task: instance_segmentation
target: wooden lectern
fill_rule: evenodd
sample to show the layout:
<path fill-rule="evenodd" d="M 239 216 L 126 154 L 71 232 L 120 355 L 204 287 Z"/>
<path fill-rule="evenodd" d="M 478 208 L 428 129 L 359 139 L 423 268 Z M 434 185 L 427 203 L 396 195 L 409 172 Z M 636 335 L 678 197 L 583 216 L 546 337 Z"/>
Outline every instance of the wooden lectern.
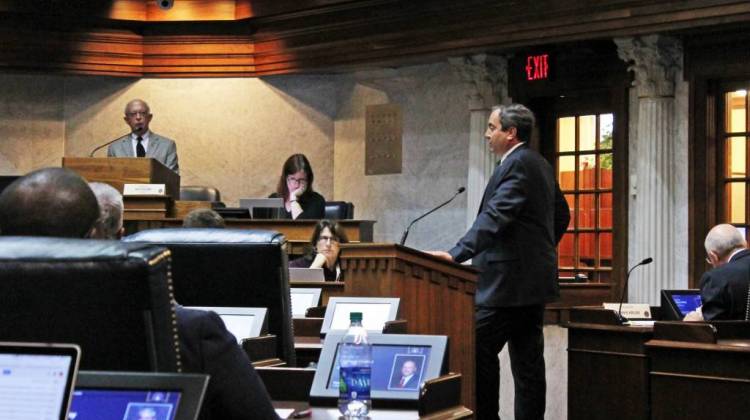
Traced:
<path fill-rule="evenodd" d="M 101 182 L 109 184 L 122 192 L 124 183 L 140 184 L 166 184 L 166 195 L 179 200 L 180 176 L 155 159 L 151 158 L 105 158 L 83 157 L 63 157 L 62 166 L 76 172 L 90 182 Z"/>
<path fill-rule="evenodd" d="M 124 220 L 140 220 L 163 219 L 171 214 L 173 201 L 179 198 L 180 176 L 155 159 L 151 158 L 123 158 L 63 157 L 63 167 L 73 170 L 90 182 L 102 182 L 111 185 L 122 192 L 125 184 L 165 184 L 166 196 L 123 196 L 125 209 Z"/>
<path fill-rule="evenodd" d="M 449 339 L 449 370 L 463 374 L 462 399 L 463 406 L 474 408 L 475 357 L 474 300 L 478 271 L 472 267 L 448 262 L 416 250 L 394 244 L 343 244 L 341 251 L 341 264 L 344 281 L 344 297 L 401 297 L 399 318 L 408 320 L 408 334 L 448 335 Z"/>

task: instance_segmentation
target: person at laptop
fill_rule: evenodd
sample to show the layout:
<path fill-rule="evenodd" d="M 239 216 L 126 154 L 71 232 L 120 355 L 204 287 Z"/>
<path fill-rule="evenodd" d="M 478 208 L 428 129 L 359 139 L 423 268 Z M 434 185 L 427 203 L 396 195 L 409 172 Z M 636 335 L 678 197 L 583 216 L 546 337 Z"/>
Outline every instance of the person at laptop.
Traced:
<path fill-rule="evenodd" d="M 107 184 L 98 182 L 90 182 L 89 186 L 95 195 L 99 205 L 100 212 L 100 216 L 96 223 L 96 229 L 92 237 L 99 239 L 110 239 L 117 240 L 121 239 L 124 233 L 123 218 L 124 207 L 122 195 L 113 187 Z"/>
<path fill-rule="evenodd" d="M 181 357 L 184 373 L 203 373 L 211 376 L 201 414 L 202 420 L 217 419 L 278 419 L 269 396 L 261 380 L 245 353 L 237 344 L 237 340 L 226 328 L 220 317 L 214 312 L 189 309 L 176 305 L 176 315 Z M 0 233 L 4 235 L 41 236 L 84 238 L 95 236 L 96 224 L 100 214 L 96 197 L 84 179 L 70 170 L 59 168 L 46 168 L 31 173 L 18 179 L 0 194 Z"/>
<path fill-rule="evenodd" d="M 750 283 L 750 252 L 747 248 L 747 244 L 741 231 L 729 224 L 721 224 L 712 228 L 707 235 L 704 244 L 707 255 L 706 261 L 714 268 L 703 274 L 700 283 L 700 289 L 702 306 L 685 316 L 684 321 L 739 320 L 745 319 L 748 297 L 748 287 Z"/>
<path fill-rule="evenodd" d="M 284 207 L 280 213 L 280 218 L 293 219 L 322 219 L 325 214 L 325 200 L 323 196 L 313 190 L 314 173 L 308 160 L 303 154 L 294 154 L 287 159 L 283 166 L 276 192 L 270 195 L 271 198 L 284 198 Z"/>
<path fill-rule="evenodd" d="M 174 141 L 150 131 L 149 126 L 153 116 L 147 103 L 139 99 L 135 99 L 126 104 L 124 120 L 131 129 L 131 133 L 116 140 L 108 148 L 107 157 L 150 157 L 156 159 L 174 172 L 179 173 L 179 166 L 176 145 Z"/>
<path fill-rule="evenodd" d="M 323 219 L 318 222 L 315 227 L 310 242 L 309 250 L 306 255 L 297 259 L 293 260 L 289 263 L 289 268 L 323 268 L 325 281 L 334 281 L 339 280 L 341 271 L 338 260 L 340 252 L 340 244 L 349 242 L 341 226 L 336 222 L 327 219 Z"/>

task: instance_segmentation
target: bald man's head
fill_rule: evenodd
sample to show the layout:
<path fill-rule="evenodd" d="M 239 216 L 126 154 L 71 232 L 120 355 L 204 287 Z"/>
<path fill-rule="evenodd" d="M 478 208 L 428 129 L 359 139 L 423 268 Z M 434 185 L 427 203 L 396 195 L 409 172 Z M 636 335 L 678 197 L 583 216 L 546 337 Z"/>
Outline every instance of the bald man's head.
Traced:
<path fill-rule="evenodd" d="M 706 237 L 704 244 L 706 251 L 708 260 L 712 266 L 717 267 L 727 262 L 733 251 L 740 249 L 746 248 L 747 246 L 743 233 L 734 226 L 729 224 L 720 224 L 713 227 L 709 232 Z"/>
<path fill-rule="evenodd" d="M 13 235 L 24 236 L 42 236 L 84 238 L 90 234 L 99 215 L 99 208 L 96 198 L 84 179 L 72 171 L 61 168 L 44 168 L 30 173 L 9 185 L 0 195 L 0 234 L 7 236 Z"/>

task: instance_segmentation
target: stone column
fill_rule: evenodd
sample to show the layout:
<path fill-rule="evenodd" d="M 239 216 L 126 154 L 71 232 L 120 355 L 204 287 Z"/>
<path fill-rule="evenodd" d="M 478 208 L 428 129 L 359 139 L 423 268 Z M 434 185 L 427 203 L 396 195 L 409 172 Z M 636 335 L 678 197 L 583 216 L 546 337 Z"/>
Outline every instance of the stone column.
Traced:
<path fill-rule="evenodd" d="M 467 182 L 467 209 L 466 218 L 467 228 L 471 226 L 476 217 L 482 198 L 485 187 L 494 169 L 497 157 L 490 152 L 484 138 L 488 118 L 494 105 L 511 103 L 508 94 L 508 57 L 481 54 L 472 56 L 449 58 L 449 62 L 465 85 L 470 111 L 469 152 L 469 160 Z"/>
<path fill-rule="evenodd" d="M 630 279 L 628 293 L 628 302 L 658 304 L 660 290 L 686 284 L 687 269 L 681 257 L 687 253 L 687 222 L 679 215 L 687 207 L 687 172 L 686 161 L 680 157 L 686 151 L 686 141 L 677 136 L 677 105 L 675 87 L 682 70 L 682 46 L 676 39 L 658 35 L 643 36 L 615 39 L 620 57 L 628 63 L 635 76 L 634 86 L 635 94 L 631 94 L 631 119 L 629 164 L 630 168 L 629 237 L 628 262 L 629 267 L 648 257 L 653 257 L 653 263 L 635 270 Z"/>

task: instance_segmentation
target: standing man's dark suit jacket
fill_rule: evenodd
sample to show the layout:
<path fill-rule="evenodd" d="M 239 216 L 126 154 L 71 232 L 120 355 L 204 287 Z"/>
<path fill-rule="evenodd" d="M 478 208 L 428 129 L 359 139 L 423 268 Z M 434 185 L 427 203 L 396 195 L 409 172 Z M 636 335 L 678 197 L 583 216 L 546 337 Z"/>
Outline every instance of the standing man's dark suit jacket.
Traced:
<path fill-rule="evenodd" d="M 735 254 L 728 263 L 704 273 L 700 281 L 702 312 L 704 320 L 744 320 L 748 296 L 748 286 L 750 282 L 750 250 L 746 249 Z"/>
<path fill-rule="evenodd" d="M 204 420 L 276 419 L 278 418 L 271 404 L 270 398 L 259 376 L 232 334 L 227 331 L 221 319 L 216 313 L 189 309 L 178 306 L 176 311 L 180 341 L 180 349 L 184 372 L 210 374 L 210 379 L 200 418 Z"/>
<path fill-rule="evenodd" d="M 174 141 L 150 131 L 149 132 L 148 148 L 146 151 L 146 157 L 150 157 L 154 158 L 175 172 L 179 174 L 179 166 L 176 145 Z M 134 151 L 130 134 L 122 137 L 113 143 L 108 148 L 108 157 L 136 157 Z"/>
<path fill-rule="evenodd" d="M 554 300 L 558 295 L 556 246 L 566 229 L 570 219 L 569 209 L 555 179 L 553 168 L 543 157 L 524 144 L 512 152 L 494 171 L 487 185 L 478 216 L 471 228 L 449 253 L 459 263 L 474 257 L 473 264 L 482 270 L 475 298 L 477 306 L 506 307 L 542 304 Z"/>

